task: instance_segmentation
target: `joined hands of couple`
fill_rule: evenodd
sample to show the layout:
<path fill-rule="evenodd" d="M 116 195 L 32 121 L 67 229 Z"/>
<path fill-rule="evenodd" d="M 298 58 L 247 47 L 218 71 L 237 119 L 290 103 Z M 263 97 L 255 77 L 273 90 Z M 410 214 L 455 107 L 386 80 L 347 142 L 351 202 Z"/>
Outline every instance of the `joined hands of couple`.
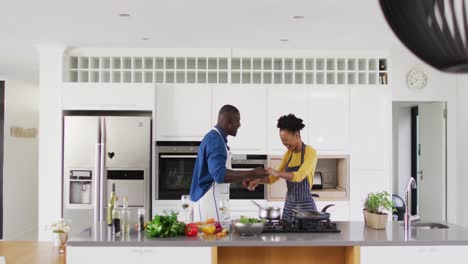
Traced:
<path fill-rule="evenodd" d="M 273 168 L 269 168 L 265 169 L 260 167 L 255 169 L 257 178 L 253 179 L 247 180 L 242 181 L 242 186 L 250 191 L 254 191 L 256 187 L 260 184 L 267 183 L 269 182 L 268 176 L 278 176 L 278 171 L 274 170 Z"/>

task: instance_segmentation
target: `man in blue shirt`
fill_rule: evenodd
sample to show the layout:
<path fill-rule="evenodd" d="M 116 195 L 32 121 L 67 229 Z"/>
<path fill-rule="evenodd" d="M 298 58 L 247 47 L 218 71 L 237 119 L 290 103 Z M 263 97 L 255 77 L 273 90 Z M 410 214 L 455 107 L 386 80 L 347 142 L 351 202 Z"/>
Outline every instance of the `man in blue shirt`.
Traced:
<path fill-rule="evenodd" d="M 231 154 L 227 145 L 227 135 L 235 136 L 240 126 L 240 114 L 238 109 L 231 105 L 224 105 L 219 111 L 217 124 L 211 131 L 206 134 L 201 143 L 198 151 L 192 179 L 190 194 L 191 200 L 197 203 L 195 214 L 200 221 L 204 221 L 208 218 L 215 218 L 220 222 L 227 219 L 222 214 L 223 208 L 219 208 L 220 203 L 224 202 L 229 199 L 229 183 L 234 182 L 238 182 L 266 177 L 268 175 L 266 169 L 261 167 L 248 171 L 235 171 L 231 169 Z"/>

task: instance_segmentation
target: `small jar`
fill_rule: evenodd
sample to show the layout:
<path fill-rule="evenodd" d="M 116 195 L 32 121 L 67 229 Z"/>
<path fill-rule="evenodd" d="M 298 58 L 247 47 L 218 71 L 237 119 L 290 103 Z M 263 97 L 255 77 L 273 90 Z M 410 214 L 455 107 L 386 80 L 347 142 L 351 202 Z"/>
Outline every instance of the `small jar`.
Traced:
<path fill-rule="evenodd" d="M 137 226 L 137 231 L 144 231 L 145 215 L 145 208 L 138 208 L 137 214 L 138 216 L 137 223 L 136 228 Z"/>

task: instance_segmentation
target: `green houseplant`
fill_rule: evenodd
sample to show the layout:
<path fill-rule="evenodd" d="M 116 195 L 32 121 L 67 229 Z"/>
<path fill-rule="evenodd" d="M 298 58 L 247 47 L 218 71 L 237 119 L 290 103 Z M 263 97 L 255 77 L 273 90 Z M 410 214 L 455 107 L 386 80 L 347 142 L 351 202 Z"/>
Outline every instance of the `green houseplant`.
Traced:
<path fill-rule="evenodd" d="M 388 212 L 393 212 L 393 203 L 391 200 L 390 194 L 386 191 L 375 193 L 369 193 L 364 203 L 364 216 L 366 225 L 371 227 L 375 229 L 385 229 L 388 219 Z"/>

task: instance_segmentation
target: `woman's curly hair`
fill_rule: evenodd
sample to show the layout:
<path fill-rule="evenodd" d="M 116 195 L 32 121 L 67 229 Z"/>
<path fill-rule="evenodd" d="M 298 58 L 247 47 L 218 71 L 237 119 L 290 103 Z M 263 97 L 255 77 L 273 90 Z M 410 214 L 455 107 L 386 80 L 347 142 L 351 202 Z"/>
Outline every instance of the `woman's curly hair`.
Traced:
<path fill-rule="evenodd" d="M 305 126 L 302 119 L 298 118 L 293 114 L 290 114 L 282 116 L 278 119 L 277 127 L 282 130 L 285 129 L 294 132 L 302 130 Z"/>

